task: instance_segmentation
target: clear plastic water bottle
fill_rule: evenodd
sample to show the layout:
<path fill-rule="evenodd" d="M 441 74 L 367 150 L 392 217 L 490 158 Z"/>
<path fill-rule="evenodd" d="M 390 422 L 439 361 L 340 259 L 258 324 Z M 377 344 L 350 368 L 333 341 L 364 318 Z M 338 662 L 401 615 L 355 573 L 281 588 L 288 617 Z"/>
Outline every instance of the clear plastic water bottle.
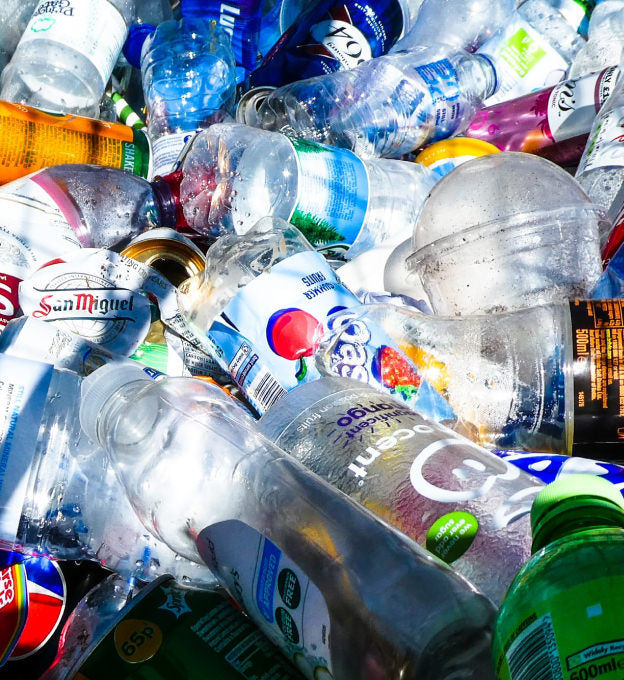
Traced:
<path fill-rule="evenodd" d="M 426 144 L 462 132 L 486 99 L 497 89 L 496 73 L 489 59 L 441 45 L 430 47 L 420 47 L 385 55 L 365 62 L 354 68 L 289 84 L 270 92 L 258 107 L 248 107 L 245 122 L 258 127 L 285 132 L 294 136 L 353 150 L 359 155 L 397 158 Z"/>
<path fill-rule="evenodd" d="M 294 389 L 260 419 L 260 431 L 309 468 L 448 563 L 495 603 L 499 605 L 510 583 L 529 556 L 531 539 L 528 515 L 532 500 L 544 485 L 495 455 L 371 388 L 346 379 L 324 378 Z"/>
<path fill-rule="evenodd" d="M 433 45 L 441 43 L 473 52 L 500 29 L 505 27 L 516 7 L 516 0 L 439 0 L 424 0 L 420 6 L 416 20 L 394 47 L 392 51 L 408 49 L 421 45 Z"/>
<path fill-rule="evenodd" d="M 422 165 L 395 160 L 377 159 L 363 160 L 350 151 L 334 148 L 239 124 L 212 125 L 195 138 L 181 165 L 181 174 L 164 178 L 179 194 L 186 223 L 197 232 L 215 236 L 225 232 L 246 233 L 262 218 L 268 215 L 287 220 L 296 226 L 312 244 L 329 256 L 340 258 L 350 258 L 376 245 L 394 245 L 409 236 L 425 199 L 439 176 Z"/>
<path fill-rule="evenodd" d="M 622 50 L 624 46 L 624 2 L 620 0 L 602 0 L 597 3 L 589 22 L 587 44 L 583 45 L 574 58 L 569 73 L 569 78 L 575 78 L 599 71 L 608 67 L 621 63 Z"/>
<path fill-rule="evenodd" d="M 189 378 L 167 378 L 155 382 L 109 364 L 93 372 L 84 382 L 80 419 L 84 429 L 107 449 L 128 492 L 131 503 L 150 530 L 187 558 L 206 563 L 260 628 L 310 680 L 325 677 L 348 678 L 401 677 L 407 680 L 453 680 L 491 677 L 488 632 L 494 607 L 457 573 L 303 467 L 257 432 L 253 420 L 216 386 L 209 397 L 208 388 Z"/>
<path fill-rule="evenodd" d="M 579 163 L 575 176 L 593 202 L 604 207 L 608 212 L 616 228 L 619 214 L 624 204 L 624 138 L 622 134 L 621 120 L 624 113 L 624 78 L 620 78 L 612 92 L 596 116 L 582 157 Z"/>
<path fill-rule="evenodd" d="M 504 27 L 481 47 L 477 53 L 489 57 L 495 66 L 499 83 L 497 92 L 485 100 L 487 106 L 502 102 L 557 83 L 564 78 L 575 55 L 586 42 L 578 33 L 589 14 L 594 2 L 568 0 L 524 0 Z"/>
<path fill-rule="evenodd" d="M 147 585 L 131 584 L 116 575 L 112 575 L 88 592 L 71 615 L 64 628 L 57 658 L 40 680 L 67 680 L 81 676 L 96 680 L 112 677 L 122 678 L 135 673 L 155 673 L 168 679 L 205 680 L 207 672 L 220 680 L 240 680 L 244 678 L 270 678 L 274 680 L 302 680 L 300 676 L 278 651 L 258 630 L 256 626 L 229 601 L 222 589 L 206 590 L 191 589 L 165 576 Z"/>
<path fill-rule="evenodd" d="M 552 482 L 535 499 L 531 513 L 533 533 L 533 555 L 520 572 L 509 590 L 497 618 L 493 654 L 496 676 L 501 680 L 516 678 L 594 678 L 615 679 L 620 677 L 624 658 L 621 644 L 622 628 L 621 611 L 624 604 L 624 506 L 620 492 L 606 480 L 590 475 L 576 475 Z"/>
<path fill-rule="evenodd" d="M 5 0 L 0 10 L 0 72 L 2 71 L 10 59 L 17 45 L 39 0 Z"/>
<path fill-rule="evenodd" d="M 0 543 L 6 548 L 50 556 L 56 559 L 95 560 L 126 575 L 150 580 L 167 571 L 195 583 L 214 584 L 214 578 L 208 569 L 182 559 L 145 531 L 128 502 L 127 497 L 104 452 L 90 441 L 81 430 L 77 415 L 82 377 L 72 371 L 54 369 L 51 364 L 0 353 L 0 395 L 9 415 L 0 422 L 0 451 L 5 462 L 5 472 L 0 494 Z M 140 366 L 129 360 L 121 366 Z"/>
<path fill-rule="evenodd" d="M 141 67 L 144 94 L 148 112 L 148 130 L 152 143 L 153 163 L 152 176 L 164 174 L 171 171 L 180 153 L 190 138 L 198 131 L 223 120 L 233 113 L 236 90 L 234 57 L 228 34 L 214 22 L 193 18 L 162 22 L 147 38 L 142 48 Z"/>
<path fill-rule="evenodd" d="M 404 306 L 374 304 L 334 314 L 328 321 L 329 331 L 321 341 L 315 357 L 318 369 L 325 375 L 341 375 L 347 363 L 355 364 L 358 356 L 364 353 L 379 353 L 381 349 L 372 344 L 367 327 L 382 328 L 414 363 L 420 377 L 445 396 L 455 412 L 454 428 L 488 448 L 560 453 L 610 461 L 620 459 L 623 445 L 620 436 L 621 421 L 617 381 L 624 364 L 624 353 L 617 339 L 624 328 L 624 306 L 620 299 L 595 299 L 539 306 L 506 313 L 461 317 L 445 317 L 423 314 Z M 358 373 L 351 376 L 362 381 Z"/>
<path fill-rule="evenodd" d="M 99 103 L 128 33 L 128 28 L 134 17 L 134 0 L 64 0 L 60 2 L 40 0 L 9 63 L 2 73 L 0 98 L 27 104 L 50 111 L 97 117 Z"/>

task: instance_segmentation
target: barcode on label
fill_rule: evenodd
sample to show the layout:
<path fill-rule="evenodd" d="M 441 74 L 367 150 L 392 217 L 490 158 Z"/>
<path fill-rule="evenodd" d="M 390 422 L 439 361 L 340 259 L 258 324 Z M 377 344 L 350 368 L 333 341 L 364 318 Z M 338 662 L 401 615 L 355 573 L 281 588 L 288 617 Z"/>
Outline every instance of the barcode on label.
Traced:
<path fill-rule="evenodd" d="M 549 613 L 537 620 L 525 629 L 510 646 L 506 656 L 510 678 L 514 680 L 563 680 L 563 674 L 561 668 L 551 617 Z"/>
<path fill-rule="evenodd" d="M 286 391 L 276 379 L 270 371 L 266 370 L 256 376 L 250 386 L 248 391 L 250 395 L 254 400 L 262 413 L 267 410 L 277 401 L 286 394 Z"/>

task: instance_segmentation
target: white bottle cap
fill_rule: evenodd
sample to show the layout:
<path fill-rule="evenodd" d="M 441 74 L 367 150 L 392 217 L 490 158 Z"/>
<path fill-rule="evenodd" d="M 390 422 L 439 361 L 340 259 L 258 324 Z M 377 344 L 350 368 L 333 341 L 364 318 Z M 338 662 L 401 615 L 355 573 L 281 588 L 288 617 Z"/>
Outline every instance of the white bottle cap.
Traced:
<path fill-rule="evenodd" d="M 151 382 L 151 378 L 146 373 L 143 366 L 134 361 L 129 359 L 111 362 L 100 367 L 84 379 L 81 386 L 81 401 L 79 417 L 82 429 L 94 443 L 99 443 L 97 432 L 100 415 L 106 403 L 117 390 L 127 384 L 138 381 Z"/>

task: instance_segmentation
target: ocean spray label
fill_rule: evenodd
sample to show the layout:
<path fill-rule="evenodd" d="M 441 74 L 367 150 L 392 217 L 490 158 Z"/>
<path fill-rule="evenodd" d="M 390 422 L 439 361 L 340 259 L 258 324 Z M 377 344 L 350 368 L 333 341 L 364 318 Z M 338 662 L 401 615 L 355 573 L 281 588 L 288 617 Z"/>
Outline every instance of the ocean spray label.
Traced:
<path fill-rule="evenodd" d="M 549 96 L 547 114 L 548 124 L 553 140 L 558 142 L 586 134 L 591 128 L 597 112 L 611 92 L 619 76 L 619 69 L 616 65 L 598 73 L 594 73 L 579 79 L 568 80 L 556 85 Z"/>
<path fill-rule="evenodd" d="M 436 420 L 450 419 L 454 417 L 453 411 L 446 399 L 427 381 L 422 379 L 414 363 L 405 355 L 384 329 L 372 322 L 358 317 L 357 309 L 348 309 L 335 314 L 328 321 L 328 332 L 332 334 L 332 339 L 323 353 L 322 360 L 327 371 L 341 377 L 353 379 L 363 383 L 375 386 L 396 397 L 407 402 L 420 412 Z"/>
<path fill-rule="evenodd" d="M 296 676 L 279 652 L 233 604 L 215 592 L 181 587 L 166 577 L 148 585 L 123 609 L 122 616 L 88 654 L 78 662 L 79 671 L 68 675 L 85 680 L 103 680 L 114 677 L 120 680 L 142 674 L 146 676 L 159 675 L 166 669 L 186 680 L 203 680 L 206 676 L 206 669 L 210 668 L 210 677 L 221 680 L 233 680 L 244 678 L 251 680 L 296 680 Z"/>
<path fill-rule="evenodd" d="M 79 238 L 83 228 L 76 208 L 66 200 L 55 201 L 58 192 L 43 179 L 39 172 L 0 188 L 0 328 L 13 318 L 18 308 L 18 287 L 20 282 L 43 264 L 66 252 L 79 249 L 81 245 Z"/>
<path fill-rule="evenodd" d="M 621 107 L 612 110 L 605 114 L 601 115 L 599 121 L 590 134 L 590 138 L 576 173 L 577 177 L 588 171 L 599 168 L 613 166 L 620 167 L 624 166 L 624 122 L 623 111 Z"/>
<path fill-rule="evenodd" d="M 331 677 L 330 616 L 323 595 L 298 565 L 276 545 L 249 526 L 237 520 L 229 520 L 209 526 L 200 532 L 197 543 L 200 554 L 208 566 L 225 581 L 231 593 L 268 638 L 285 652 L 287 656 L 309 680 L 316 680 L 320 677 Z"/>
<path fill-rule="evenodd" d="M 512 631 L 506 639 L 494 641 L 494 661 L 496 665 L 496 677 L 502 680 L 518 680 L 527 677 L 527 668 L 541 669 L 543 677 L 549 680 L 589 680 L 593 678 L 604 680 L 620 680 L 624 671 L 624 637 L 621 633 L 621 612 L 624 605 L 624 576 L 611 576 L 590 580 L 547 597 L 525 600 L 525 606 L 509 610 L 513 617 L 509 627 Z"/>
<path fill-rule="evenodd" d="M 325 326 L 327 316 L 333 311 L 358 304 L 357 298 L 341 285 L 333 271 L 322 255 L 311 250 L 296 254 L 278 263 L 246 285 L 228 304 L 207 332 L 206 339 L 221 365 L 244 392 L 255 409 L 261 414 L 286 392 L 300 384 L 319 377 L 312 358 Z"/>
<path fill-rule="evenodd" d="M 460 100 L 461 91 L 456 71 L 452 63 L 447 58 L 438 61 L 414 67 L 415 71 L 425 84 L 429 92 L 435 116 L 433 123 L 436 130 L 435 135 L 431 138 L 430 143 L 449 137 L 456 128 L 462 114 L 462 106 Z"/>
<path fill-rule="evenodd" d="M 295 153 L 298 169 L 297 202 L 289 219 L 315 247 L 323 250 L 325 254 L 339 255 L 355 242 L 365 221 L 369 202 L 369 184 L 367 171 L 363 161 L 350 151 L 337 149 L 299 139 L 289 139 Z"/>
<path fill-rule="evenodd" d="M 52 365 L 0 354 L 0 541 L 12 546 L 15 539 L 24 503 L 29 470 L 34 457 L 41 419 L 46 402 L 46 397 L 52 376 Z"/>
<path fill-rule="evenodd" d="M 395 0 L 388 0 L 380 3 L 352 0 L 336 4 L 335 0 L 323 0 L 303 12 L 266 55 L 261 65 L 251 74 L 250 81 L 252 86 L 270 85 L 279 87 L 290 82 L 355 67 L 367 60 L 386 54 L 402 35 L 405 21 L 400 3 Z"/>
<path fill-rule="evenodd" d="M 114 352 L 128 356 L 134 352 L 145 338 L 151 323 L 158 318 L 182 337 L 201 347 L 201 342 L 185 322 L 178 307 L 176 288 L 155 270 L 141 262 L 109 250 L 84 248 L 65 262 L 56 263 L 45 267 L 20 284 L 20 302 L 23 312 L 43 321 L 55 323 L 63 329 L 81 336 Z"/>
<path fill-rule="evenodd" d="M 80 53 L 92 63 L 100 75 L 102 84 L 106 84 L 125 41 L 127 29 L 124 19 L 118 10 L 108 0 L 40 0 L 31 18 L 21 39 L 20 44 L 40 39 L 56 42 Z"/>
<path fill-rule="evenodd" d="M 530 554 L 528 514 L 534 497 L 543 486 L 475 444 L 426 419 L 411 409 L 375 391 L 355 389 L 324 398 L 302 411 L 291 422 L 280 421 L 276 412 L 260 420 L 260 429 L 307 467 L 374 512 L 445 561 L 486 591 L 500 600 L 517 571 Z M 497 577 L 498 583 L 492 587 L 490 565 L 478 562 L 484 554 L 495 563 L 505 564 Z M 318 456 L 319 445 L 328 455 Z M 525 532 L 525 540 L 517 540 L 521 532 Z"/>
<path fill-rule="evenodd" d="M 477 52 L 490 58 L 495 67 L 499 86 L 496 92 L 485 100 L 485 106 L 489 106 L 524 95 L 530 92 L 560 81 L 565 75 L 569 64 L 549 43 L 517 13 L 510 20 L 506 27 L 489 39 Z"/>

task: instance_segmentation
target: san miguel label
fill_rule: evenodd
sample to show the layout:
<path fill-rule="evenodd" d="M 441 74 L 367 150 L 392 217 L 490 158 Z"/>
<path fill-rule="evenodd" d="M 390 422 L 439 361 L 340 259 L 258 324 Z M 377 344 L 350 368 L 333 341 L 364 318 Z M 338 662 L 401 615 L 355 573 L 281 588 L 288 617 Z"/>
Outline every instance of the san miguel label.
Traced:
<path fill-rule="evenodd" d="M 573 451 L 577 456 L 584 447 L 591 447 L 591 458 L 607 457 L 604 451 L 620 445 L 621 453 L 612 454 L 619 458 L 624 454 L 624 300 L 615 299 L 611 300 L 577 300 L 570 303 L 572 330 L 574 414 Z"/>

